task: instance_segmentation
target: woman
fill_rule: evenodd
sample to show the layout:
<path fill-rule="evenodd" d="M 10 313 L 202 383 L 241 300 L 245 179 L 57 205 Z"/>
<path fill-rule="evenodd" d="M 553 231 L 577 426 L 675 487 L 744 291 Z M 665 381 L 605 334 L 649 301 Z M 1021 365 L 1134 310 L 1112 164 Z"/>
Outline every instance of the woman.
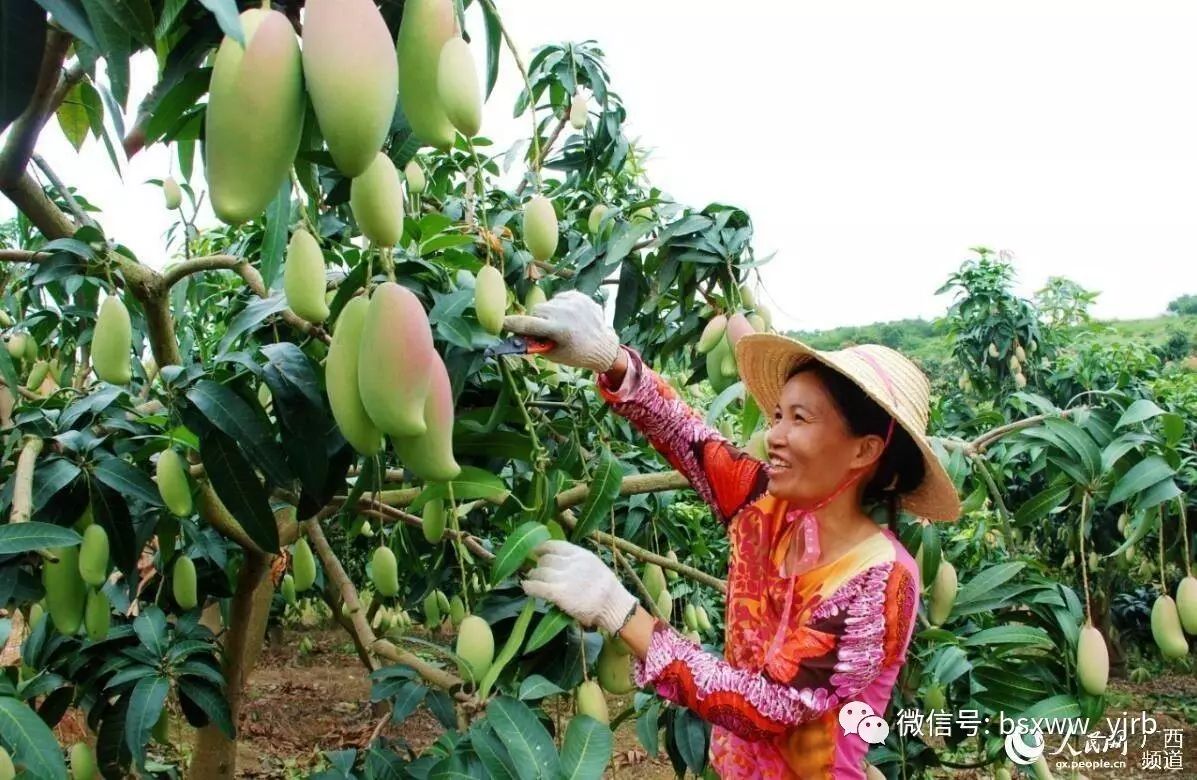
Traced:
<path fill-rule="evenodd" d="M 741 378 L 763 412 L 773 419 L 766 438 L 769 464 L 751 458 L 706 424 L 605 324 L 601 308 L 584 295 L 570 291 L 536 307 L 532 316 L 507 317 L 507 329 L 556 343 L 547 358 L 598 372 L 599 391 L 617 413 L 628 418 L 691 483 L 726 528 L 731 541 L 726 610 L 725 660 L 706 652 L 645 610 L 594 553 L 562 541 L 547 542 L 523 585 L 527 594 L 548 600 L 582 622 L 621 636 L 636 656 L 635 681 L 712 722 L 711 762 L 723 778 L 864 778 L 868 743 L 858 730 L 877 742 L 879 723 L 857 730 L 863 707 L 857 703 L 840 715 L 846 704 L 862 702 L 883 717 L 909 642 L 918 608 L 920 578 L 917 566 L 892 532 L 877 525 L 863 507 L 879 499 L 928 519 L 954 520 L 960 511 L 957 492 L 926 439 L 929 384 L 917 367 L 894 351 L 874 344 L 824 353 L 782 336 L 752 333 L 734 345 Z"/>

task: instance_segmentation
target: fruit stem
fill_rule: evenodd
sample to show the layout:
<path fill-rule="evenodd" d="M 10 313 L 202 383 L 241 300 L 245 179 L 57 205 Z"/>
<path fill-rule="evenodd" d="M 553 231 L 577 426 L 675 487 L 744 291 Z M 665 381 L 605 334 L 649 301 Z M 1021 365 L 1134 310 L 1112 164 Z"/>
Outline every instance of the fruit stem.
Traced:
<path fill-rule="evenodd" d="M 465 555 L 457 512 L 457 505 L 454 494 L 452 480 L 446 483 L 448 502 L 449 522 L 454 533 L 452 537 L 455 551 L 461 573 L 461 594 L 466 613 L 470 615 L 470 603 L 467 582 L 467 574 L 465 568 Z"/>
<path fill-rule="evenodd" d="M 490 233 L 490 226 L 486 204 L 486 191 L 482 165 L 473 142 L 472 138 L 466 138 L 467 147 L 474 161 L 474 170 L 476 178 L 475 194 L 477 199 L 478 207 L 481 214 L 481 224 L 484 232 L 483 237 L 486 252 L 488 265 L 491 257 L 491 246 L 486 234 Z M 502 256 L 500 255 L 499 271 L 503 272 Z"/>
<path fill-rule="evenodd" d="M 540 151 L 539 134 L 537 126 L 535 101 L 527 68 L 520 53 L 504 23 L 502 18 L 492 0 L 480 0 L 492 15 L 499 27 L 500 32 L 513 56 L 524 83 L 528 96 L 532 127 L 531 144 L 533 156 L 533 163 L 530 169 L 533 175 L 537 193 L 541 188 L 541 183 L 539 171 L 540 163 Z"/>
<path fill-rule="evenodd" d="M 392 254 L 394 247 L 386 246 L 384 247 L 376 247 L 379 257 L 380 263 L 389 282 L 395 283 L 396 279 Z"/>
<path fill-rule="evenodd" d="M 308 210 L 315 207 L 315 201 L 309 198 L 306 208 L 304 205 L 304 197 L 306 194 L 298 178 L 296 170 L 293 166 L 290 172 L 290 176 L 293 187 L 296 193 L 296 198 L 301 204 L 300 212 L 303 223 L 308 232 L 319 242 L 320 236 L 318 229 L 313 221 L 312 215 Z"/>
<path fill-rule="evenodd" d="M 530 437 L 533 450 L 534 461 L 538 468 L 545 467 L 547 459 L 542 446 L 536 435 L 536 428 L 529 414 L 523 397 L 516 387 L 512 373 L 505 360 L 500 359 L 499 365 L 506 381 L 510 384 L 513 395 L 521 412 Z"/>
<path fill-rule="evenodd" d="M 1177 504 L 1180 523 L 1180 529 L 1184 554 L 1185 571 L 1187 576 L 1192 576 L 1191 557 L 1187 527 L 1186 504 L 1185 502 L 1186 498 L 1183 494 L 1177 498 Z"/>
<path fill-rule="evenodd" d="M 1159 508 L 1159 518 L 1158 537 L 1160 577 L 1161 590 L 1163 594 L 1167 594 L 1167 589 L 1165 565 L 1164 522 L 1165 517 L 1162 504 Z"/>
<path fill-rule="evenodd" d="M 1087 490 L 1082 493 L 1082 505 L 1078 532 L 1080 565 L 1085 603 L 1085 612 L 1086 624 L 1091 624 L 1092 620 L 1086 556 L 1085 549 L 1085 531 L 1090 512 L 1090 496 Z"/>

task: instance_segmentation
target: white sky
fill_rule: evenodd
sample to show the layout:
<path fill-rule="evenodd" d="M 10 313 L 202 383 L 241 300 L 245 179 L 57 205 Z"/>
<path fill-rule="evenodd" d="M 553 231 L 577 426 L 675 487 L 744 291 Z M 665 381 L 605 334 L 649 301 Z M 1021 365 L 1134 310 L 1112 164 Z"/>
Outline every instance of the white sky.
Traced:
<path fill-rule="evenodd" d="M 629 112 L 629 134 L 654 150 L 647 169 L 654 184 L 698 209 L 713 201 L 739 205 L 755 220 L 757 256 L 777 255 L 761 272 L 777 327 L 821 328 L 943 313 L 949 300 L 933 293 L 976 244 L 1014 252 L 1020 294 L 1029 295 L 1055 274 L 1102 292 L 1094 314 L 1111 318 L 1154 316 L 1180 293 L 1197 293 L 1197 46 L 1197 8 L 1188 2 L 922 2 L 816 2 L 608 0 L 600 7 L 575 0 L 502 0 L 499 5 L 509 30 L 526 52 L 551 41 L 596 39 L 605 51 L 613 83 Z M 106 230 L 153 266 L 164 262 L 161 237 L 170 219 L 157 189 L 142 182 L 162 174 L 169 157 L 160 146 L 141 153 L 118 180 L 101 146 L 91 140 L 77 156 L 51 121 L 39 149 L 61 175 L 103 207 Z M 510 116 L 519 81 L 512 59 L 505 54 L 499 85 L 487 106 L 483 131 L 504 148 L 529 125 Z M 134 104 L 155 76 L 148 56 L 135 67 Z M 478 23 L 471 11 L 479 68 L 485 60 Z M 12 214 L 11 203 L 1 201 L 0 216 Z"/>

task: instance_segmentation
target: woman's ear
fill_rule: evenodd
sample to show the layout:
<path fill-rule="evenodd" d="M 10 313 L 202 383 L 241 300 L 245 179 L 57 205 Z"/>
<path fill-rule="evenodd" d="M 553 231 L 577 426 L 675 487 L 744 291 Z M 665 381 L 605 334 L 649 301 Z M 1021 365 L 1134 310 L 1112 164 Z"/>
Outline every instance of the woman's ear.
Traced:
<path fill-rule="evenodd" d="M 885 439 L 874 434 L 858 437 L 856 453 L 852 464 L 852 468 L 866 468 L 875 465 L 879 460 L 884 451 L 885 445 Z"/>

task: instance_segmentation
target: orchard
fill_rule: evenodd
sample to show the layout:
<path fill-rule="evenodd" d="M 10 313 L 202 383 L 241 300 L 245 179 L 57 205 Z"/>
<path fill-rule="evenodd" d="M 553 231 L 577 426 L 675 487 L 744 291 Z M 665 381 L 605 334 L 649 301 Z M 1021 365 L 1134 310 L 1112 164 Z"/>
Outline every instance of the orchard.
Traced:
<path fill-rule="evenodd" d="M 526 62 L 494 0 L 288 0 L 260 5 L 223 0 L 3 0 L 0 190 L 19 214 L 0 226 L 0 509 L 0 665 L 0 778 L 237 777 L 251 684 L 268 645 L 309 653 L 319 625 L 342 631 L 378 726 L 349 746 L 318 745 L 291 765 L 288 776 L 332 778 L 707 776 L 710 726 L 690 712 L 634 685 L 629 647 L 521 590 L 541 542 L 565 538 L 600 554 L 648 609 L 715 654 L 722 650 L 728 543 L 713 515 L 628 422 L 607 410 L 591 374 L 550 363 L 505 330 L 503 321 L 570 290 L 604 302 L 615 330 L 719 433 L 762 460 L 768 419 L 745 392 L 732 346 L 742 334 L 773 331 L 749 214 L 728 204 L 684 205 L 650 185 L 601 50 L 593 41 L 540 45 Z M 1031 301 L 1014 295 L 1009 263 L 980 247 L 943 286 L 951 297 L 937 354 L 915 357 L 933 380 L 933 442 L 964 503 L 960 520 L 944 525 L 901 513 L 894 527 L 921 569 L 924 591 L 914 638 L 888 711 L 974 711 L 981 717 L 1094 718 L 1129 707 L 1125 688 L 1167 675 L 1182 695 L 1150 700 L 1174 724 L 1195 723 L 1197 596 L 1188 514 L 1197 473 L 1197 399 L 1192 314 L 1168 345 L 1152 346 L 1088 329 L 1085 291 L 1063 279 Z M 157 257 L 135 257 L 70 170 L 54 170 L 36 150 L 43 127 L 56 121 L 73 144 L 118 166 L 155 145 L 170 149 L 173 165 L 151 184 L 177 218 Z M 1001 736 L 958 729 L 910 736 L 895 729 L 868 753 L 873 778 L 1051 776 L 1047 761 L 1011 764 Z M 528 127 L 524 142 L 500 151 L 486 136 L 486 117 L 512 110 Z M 507 50 L 525 88 L 514 107 L 489 101 Z M 130 58 L 146 50 L 158 59 L 157 82 L 145 95 L 130 94 Z M 404 723 L 428 713 L 437 731 L 418 748 L 405 739 Z M 205 201 L 221 224 L 196 226 Z"/>

